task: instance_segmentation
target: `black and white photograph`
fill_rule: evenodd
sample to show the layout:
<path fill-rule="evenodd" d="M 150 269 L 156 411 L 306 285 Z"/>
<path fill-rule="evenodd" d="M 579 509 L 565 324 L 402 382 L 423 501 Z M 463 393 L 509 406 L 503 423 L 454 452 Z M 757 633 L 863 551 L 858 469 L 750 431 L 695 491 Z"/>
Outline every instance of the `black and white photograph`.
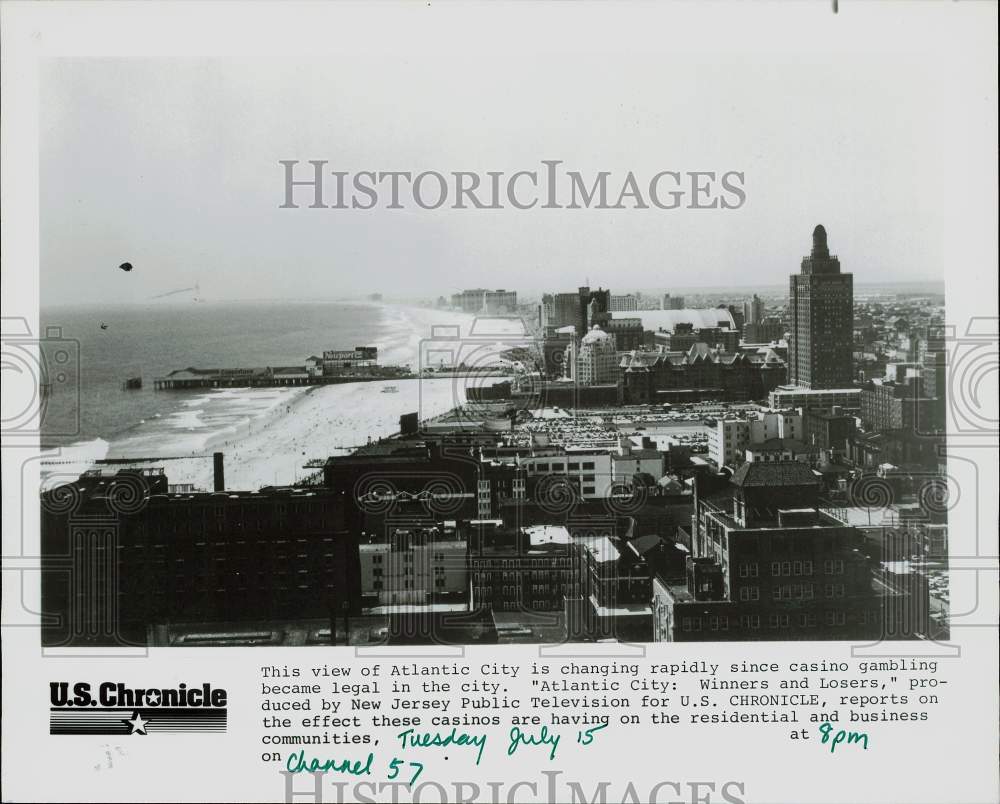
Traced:
<path fill-rule="evenodd" d="M 978 707 L 974 761 L 995 754 L 997 539 L 995 472 L 998 433 L 996 3 L 816 2 L 787 3 L 50 3 L 5 2 L 4 242 L 3 274 L 4 608 L 5 665 L 30 652 L 42 741 L 85 744 L 94 788 L 16 782 L 17 801 L 76 795 L 78 800 L 373 800 L 414 801 L 664 801 L 649 774 L 665 773 L 643 746 L 669 742 L 674 780 L 713 773 L 709 798 L 682 780 L 669 801 L 988 801 L 995 767 L 949 797 L 944 783 L 849 787 L 862 760 L 886 767 L 905 747 L 880 748 L 896 733 L 918 767 L 961 712 Z M 141 793 L 110 781 L 146 737 L 217 746 L 222 764 L 237 732 L 251 744 L 245 781 L 196 787 L 191 779 Z M 829 788 L 805 790 L 800 776 L 772 779 L 748 761 L 683 764 L 725 728 L 727 751 L 770 752 L 786 765 L 847 768 Z M 633 752 L 645 770 L 596 782 Z M 483 778 L 520 780 L 488 794 Z M 522 799 L 517 783 L 549 791 Z"/>
<path fill-rule="evenodd" d="M 777 129 L 772 162 L 718 162 L 747 132 L 719 124 L 709 145 L 663 121 L 660 109 L 690 89 L 665 80 L 653 104 L 633 93 L 631 119 L 622 119 L 620 85 L 596 86 L 586 108 L 613 110 L 573 136 L 573 158 L 512 161 L 543 132 L 583 123 L 542 112 L 548 88 L 499 99 L 470 77 L 448 75 L 448 93 L 433 82 L 434 59 L 415 75 L 391 64 L 365 90 L 384 99 L 384 117 L 363 117 L 387 170 L 344 170 L 362 144 L 341 123 L 345 79 L 310 65 L 272 72 L 221 62 L 54 61 L 42 74 L 40 319 L 56 350 L 69 349 L 72 376 L 43 384 L 41 529 L 44 609 L 61 615 L 42 632 L 45 645 L 351 645 L 435 643 L 932 639 L 947 635 L 948 477 L 944 464 L 947 393 L 944 274 L 918 163 L 934 159 L 932 140 L 890 150 L 901 129 L 927 124 L 929 110 L 911 65 L 882 68 L 898 85 L 892 112 L 874 120 L 857 109 L 885 103 L 881 83 L 859 97 L 858 67 L 807 69 L 793 77 L 769 64 L 734 81 L 728 70 L 698 76 L 701 92 L 731 101 L 751 87 L 772 102 L 753 121 Z M 436 131 L 429 110 L 446 97 L 468 111 L 533 124 L 495 139 L 497 171 L 393 170 L 400 165 L 473 164 L 463 138 Z M 573 168 L 610 131 L 636 146 L 599 170 Z M 293 105 L 291 119 L 270 114 L 317 71 L 333 79 L 318 103 Z M 864 184 L 842 180 L 819 200 L 815 185 L 832 182 L 831 161 L 850 173 L 864 160 Z M 766 192 L 770 171 L 797 177 L 791 196 Z M 268 179 L 246 189 L 239 169 L 249 153 Z M 699 170 L 683 170 L 662 155 L 686 151 Z M 820 141 L 834 116 L 839 124 L 828 148 L 802 147 Z"/>

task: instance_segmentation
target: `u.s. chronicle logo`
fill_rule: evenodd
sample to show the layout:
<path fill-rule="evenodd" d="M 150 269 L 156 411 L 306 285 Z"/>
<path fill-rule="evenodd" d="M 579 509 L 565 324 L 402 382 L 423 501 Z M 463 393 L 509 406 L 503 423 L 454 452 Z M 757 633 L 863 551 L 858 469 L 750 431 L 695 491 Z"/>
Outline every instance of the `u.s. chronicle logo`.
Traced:
<path fill-rule="evenodd" d="M 159 733 L 225 732 L 227 724 L 227 694 L 225 689 L 212 687 L 208 682 L 198 685 L 179 684 L 175 687 L 138 688 L 117 682 L 106 681 L 94 686 L 87 682 L 50 682 L 50 735 L 145 735 Z"/>

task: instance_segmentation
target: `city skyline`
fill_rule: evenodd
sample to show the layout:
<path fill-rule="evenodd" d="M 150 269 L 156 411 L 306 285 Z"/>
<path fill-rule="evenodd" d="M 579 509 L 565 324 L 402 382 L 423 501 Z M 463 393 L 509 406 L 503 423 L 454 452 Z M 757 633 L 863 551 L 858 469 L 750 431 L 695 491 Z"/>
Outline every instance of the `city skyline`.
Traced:
<path fill-rule="evenodd" d="M 791 60 L 779 26 L 748 43 L 734 17 L 697 55 L 637 39 L 600 62 L 573 60 L 529 35 L 520 60 L 505 59 L 491 42 L 459 72 L 450 50 L 424 47 L 419 58 L 399 55 L 388 42 L 280 63 L 225 58 L 182 61 L 61 59 L 41 66 L 41 302 L 155 305 L 212 344 L 247 312 L 189 302 L 264 300 L 251 326 L 268 325 L 266 353 L 169 346 L 150 377 L 114 365 L 111 350 L 135 362 L 136 323 L 124 310 L 101 319 L 83 357 L 102 357 L 148 437 L 98 432 L 119 473 L 102 474 L 100 457 L 70 482 L 84 510 L 100 510 L 132 487 L 142 512 L 118 511 L 126 548 L 115 565 L 134 587 L 120 604 L 132 640 L 175 645 L 197 638 L 229 645 L 247 621 L 331 619 L 302 638 L 313 643 L 373 639 L 383 616 L 395 626 L 418 611 L 406 634 L 433 641 L 445 610 L 471 616 L 461 641 L 524 639 L 786 639 L 875 635 L 892 626 L 875 609 L 888 594 L 920 602 L 905 636 L 936 634 L 945 624 L 929 611 L 927 584 L 895 576 L 891 558 L 941 560 L 939 530 L 894 545 L 829 508 L 860 509 L 864 483 L 887 490 L 897 523 L 920 507 L 936 528 L 947 518 L 927 507 L 914 468 L 938 483 L 944 384 L 939 339 L 945 227 L 936 202 L 950 178 L 933 132 L 956 98 L 943 65 L 892 38 L 894 18 L 876 11 L 817 27 L 818 15 L 797 8 L 816 56 Z M 55 489 L 42 495 L 46 538 L 57 552 L 82 537 Z M 294 312 L 282 299 L 328 300 L 346 297 L 382 306 Z M 475 332 L 478 316 L 519 319 L 523 332 Z M 222 402 L 222 424 L 268 395 L 241 424 L 217 429 L 208 403 Z M 578 33 L 577 47 L 608 34 L 599 12 Z M 298 350 L 308 326 L 346 339 Z M 717 540 L 750 525 L 760 532 L 739 546 Z M 530 625 L 533 611 L 549 611 L 558 633 Z M 336 624 L 341 616 L 367 622 L 368 637 Z M 933 36 L 933 12 L 920 19 L 912 37 Z M 72 589 L 49 583 L 60 606 L 70 606 Z M 423 400 L 436 382 L 435 409 Z M 310 550 L 289 553 L 292 537 Z M 101 638 L 115 639 L 113 617 Z"/>
<path fill-rule="evenodd" d="M 83 462 L 78 478 L 65 462 L 41 496 L 43 554 L 55 561 L 69 549 L 108 572 L 88 590 L 97 607 L 90 632 L 79 632 L 64 619 L 43 630 L 43 644 L 260 645 L 710 641 L 939 638 L 947 633 L 947 482 L 941 462 L 947 390 L 939 303 L 928 297 L 891 296 L 853 304 L 822 225 L 816 225 L 800 278 L 836 281 L 829 310 L 804 314 L 758 302 L 748 325 L 743 304 L 702 308 L 688 306 L 639 308 L 635 298 L 585 286 L 543 299 L 536 333 L 509 333 L 487 358 L 471 331 L 467 353 L 448 338 L 421 340 L 415 364 L 389 364 L 381 347 L 343 344 L 315 352 L 300 365 L 178 368 L 153 380 L 153 403 L 204 404 L 196 394 L 223 395 L 236 405 L 258 393 L 275 393 L 283 410 L 249 418 L 247 432 L 224 430 L 188 456 L 152 457 L 146 444 L 137 458 L 126 435 L 108 461 Z M 520 304 L 514 290 L 470 288 L 423 312 L 431 320 L 483 312 L 485 322 Z M 817 378 L 814 353 L 800 360 L 813 375 L 793 376 L 798 339 L 814 340 L 823 331 L 820 364 L 848 366 L 848 376 Z M 55 611 L 71 610 L 79 590 L 53 567 L 42 592 Z M 340 389 L 353 387 L 360 404 L 345 409 L 345 435 L 326 434 Z M 399 392 L 405 385 L 429 394 L 435 383 L 447 393 L 436 415 Z M 365 430 L 366 408 L 398 413 L 398 424 Z M 247 483 L 256 462 L 286 467 L 270 481 Z M 118 390 L 123 405 L 144 395 L 141 374 Z M 151 449 L 173 453 L 170 424 Z M 748 329 L 792 335 L 764 341 L 745 337 Z M 99 533 L 84 526 L 102 510 L 111 514 Z"/>

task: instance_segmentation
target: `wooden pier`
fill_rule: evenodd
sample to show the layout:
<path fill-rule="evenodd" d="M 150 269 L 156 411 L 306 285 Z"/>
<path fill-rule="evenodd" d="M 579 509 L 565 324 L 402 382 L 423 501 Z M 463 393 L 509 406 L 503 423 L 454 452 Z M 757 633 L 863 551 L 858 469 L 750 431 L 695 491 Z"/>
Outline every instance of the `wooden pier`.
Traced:
<path fill-rule="evenodd" d="M 164 377 L 154 378 L 154 390 L 185 390 L 210 388 L 281 387 L 316 386 L 363 382 L 394 381 L 440 378 L 480 378 L 492 376 L 506 376 L 510 373 L 501 370 L 461 371 L 437 371 L 417 374 L 404 367 L 381 367 L 370 373 L 324 375 L 308 373 L 305 369 L 285 368 L 223 369 L 197 369 L 191 368 L 175 371 Z"/>

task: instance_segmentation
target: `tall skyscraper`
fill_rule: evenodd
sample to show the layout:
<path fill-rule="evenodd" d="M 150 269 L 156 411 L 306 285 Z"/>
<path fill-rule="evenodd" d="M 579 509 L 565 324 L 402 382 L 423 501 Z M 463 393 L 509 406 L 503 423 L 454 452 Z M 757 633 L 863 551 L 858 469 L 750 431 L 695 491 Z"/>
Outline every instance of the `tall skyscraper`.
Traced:
<path fill-rule="evenodd" d="M 762 321 L 764 312 L 764 304 L 757 294 L 754 294 L 752 299 L 743 303 L 744 325 L 758 324 Z"/>
<path fill-rule="evenodd" d="M 814 389 L 829 389 L 850 388 L 853 384 L 852 354 L 853 338 L 853 274 L 841 272 L 839 258 L 830 254 L 827 243 L 827 233 L 821 224 L 814 229 L 812 253 L 802 260 L 800 273 L 790 275 L 791 342 L 789 346 L 789 363 L 790 381 L 798 386 Z"/>

